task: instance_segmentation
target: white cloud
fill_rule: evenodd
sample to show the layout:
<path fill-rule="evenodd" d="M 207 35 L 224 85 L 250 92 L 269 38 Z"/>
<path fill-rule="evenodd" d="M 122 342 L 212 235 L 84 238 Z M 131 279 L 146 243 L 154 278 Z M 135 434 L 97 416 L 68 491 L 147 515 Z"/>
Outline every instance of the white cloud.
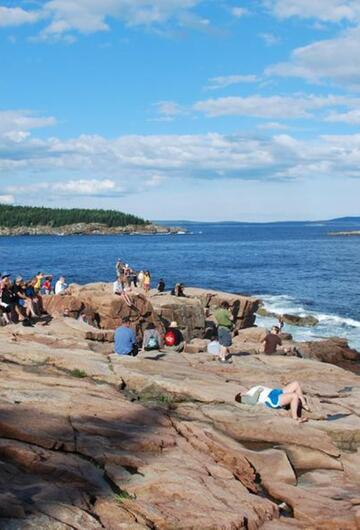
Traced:
<path fill-rule="evenodd" d="M 15 202 L 15 198 L 13 195 L 7 194 L 5 195 L 0 195 L 0 204 L 12 204 Z"/>
<path fill-rule="evenodd" d="M 0 6 L 0 27 L 13 26 L 18 26 L 24 24 L 34 23 L 38 21 L 41 17 L 41 13 L 37 11 L 27 11 L 19 7 L 13 7 L 11 8 L 3 6 Z"/>
<path fill-rule="evenodd" d="M 346 123 L 351 125 L 355 125 L 360 124 L 360 109 L 354 109 L 347 112 L 342 113 L 338 112 L 330 113 L 325 119 L 326 121 L 336 123 Z"/>
<path fill-rule="evenodd" d="M 118 19 L 130 26 L 147 26 L 165 23 L 171 19 L 177 19 L 199 4 L 201 0 L 117 0 L 76 0 L 51 0 L 43 6 L 43 12 L 51 21 L 41 34 L 45 37 L 64 34 L 70 31 L 76 31 L 82 33 L 89 33 L 109 30 L 109 18 Z"/>
<path fill-rule="evenodd" d="M 197 102 L 193 105 L 194 110 L 201 112 L 210 117 L 225 116 L 248 116 L 260 118 L 277 119 L 288 119 L 311 118 L 314 111 L 339 105 L 350 105 L 355 103 L 359 104 L 360 100 L 355 98 L 347 98 L 343 96 L 327 95 L 329 96 L 319 96 L 299 94 L 300 95 L 278 96 L 263 96 L 257 95 L 246 97 L 229 97 L 215 98 Z"/>
<path fill-rule="evenodd" d="M 173 20 L 184 26 L 201 28 L 210 24 L 208 19 L 198 16 L 191 11 L 204 0 L 84 0 L 48 0 L 32 10 L 26 10 L 19 6 L 11 7 L 0 6 L 0 26 L 16 26 L 33 23 L 43 20 L 45 24 L 40 34 L 40 38 L 45 39 L 64 38 L 69 41 L 73 41 L 74 37 L 68 33 L 77 32 L 85 34 L 110 30 L 109 23 L 111 19 L 117 19 L 129 26 L 143 26 L 160 25 Z"/>
<path fill-rule="evenodd" d="M 76 195 L 93 196 L 109 195 L 114 196 L 124 193 L 125 189 L 117 184 L 113 180 L 107 179 L 98 180 L 94 179 L 80 179 L 78 180 L 59 181 L 49 182 L 43 182 L 4 187 L 8 193 L 16 194 L 37 195 L 41 192 L 47 191 L 48 192 L 54 193 L 59 196 L 72 196 Z"/>
<path fill-rule="evenodd" d="M 264 5 L 277 17 L 283 19 L 292 17 L 307 18 L 314 18 L 328 22 L 339 22 L 343 20 L 353 21 L 360 19 L 360 6 L 358 0 L 271 0 L 263 0 Z"/>
<path fill-rule="evenodd" d="M 247 83 L 255 83 L 258 79 L 257 75 L 249 74 L 243 74 L 241 75 L 234 75 L 222 76 L 214 77 L 209 79 L 209 83 L 205 88 L 210 90 L 225 88 L 236 84 Z"/>
<path fill-rule="evenodd" d="M 37 116 L 34 112 L 27 110 L 8 110 L 4 111 L 0 111 L 0 134 L 5 133 L 8 135 L 15 134 L 14 138 L 16 137 L 16 133 L 18 133 L 17 139 L 21 139 L 21 136 L 27 137 L 28 133 L 24 132 L 32 129 L 55 125 L 57 120 L 53 117 L 47 117 Z"/>
<path fill-rule="evenodd" d="M 233 7 L 231 10 L 231 14 L 237 18 L 239 18 L 249 14 L 249 10 L 248 9 L 243 7 L 237 6 L 238 7 Z"/>
<path fill-rule="evenodd" d="M 281 39 L 276 35 L 272 33 L 268 33 L 264 32 L 266 33 L 260 33 L 259 36 L 265 43 L 268 46 L 272 46 L 280 43 Z"/>
<path fill-rule="evenodd" d="M 287 125 L 277 122 L 267 122 L 258 125 L 257 128 L 261 130 L 285 130 L 289 128 Z"/>
<path fill-rule="evenodd" d="M 307 46 L 295 49 L 292 54 L 289 62 L 281 63 L 272 66 L 267 69 L 265 73 L 269 75 L 288 76 L 300 77 L 310 81 L 316 82 L 324 80 L 329 80 L 335 83 L 346 86 L 350 88 L 360 88 L 360 70 L 358 64 L 358 59 L 360 55 L 360 27 L 348 29 L 336 38 L 315 42 Z"/>
<path fill-rule="evenodd" d="M 183 115 L 187 113 L 186 109 L 177 103 L 173 101 L 161 101 L 154 104 L 154 106 L 159 114 L 161 118 L 157 118 L 156 121 L 172 121 L 176 116 Z"/>

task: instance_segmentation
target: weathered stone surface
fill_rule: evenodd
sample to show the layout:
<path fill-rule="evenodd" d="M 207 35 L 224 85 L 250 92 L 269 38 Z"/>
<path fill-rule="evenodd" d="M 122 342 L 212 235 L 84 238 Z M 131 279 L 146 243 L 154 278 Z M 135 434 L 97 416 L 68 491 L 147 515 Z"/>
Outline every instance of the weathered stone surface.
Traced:
<path fill-rule="evenodd" d="M 77 318 L 81 315 L 93 315 L 91 323 L 105 329 L 112 330 L 121 325 L 122 317 L 129 317 L 131 323 L 131 327 L 135 330 L 137 335 L 141 338 L 145 325 L 152 321 L 160 331 L 164 330 L 163 324 L 153 309 L 153 307 L 145 295 L 136 291 L 128 293 L 132 304 L 131 306 L 127 305 L 123 297 L 112 294 L 112 285 L 103 283 L 95 283 L 81 286 L 74 284 L 69 287 L 69 294 L 63 295 L 51 295 L 43 297 L 45 311 L 54 316 L 63 316 L 66 312 L 70 317 Z"/>
<path fill-rule="evenodd" d="M 319 360 L 321 361 L 340 365 L 345 362 L 350 361 L 360 362 L 360 353 L 352 349 L 348 346 L 348 342 L 344 339 L 338 338 L 333 338 L 324 340 L 311 342 L 304 342 L 297 344 L 304 357 Z"/>
<path fill-rule="evenodd" d="M 223 365 L 206 353 L 144 352 L 134 358 L 112 355 L 112 332 L 94 328 L 73 318 L 55 317 L 49 325 L 30 328 L 16 326 L 0 328 L 0 529 L 65 530 L 70 529 L 143 530 L 147 528 L 190 530 L 257 530 L 343 530 L 359 528 L 359 505 L 360 385 L 358 376 L 339 367 L 312 359 L 259 355 L 244 355 L 246 349 L 233 356 L 232 365 Z M 291 420 L 287 411 L 241 405 L 234 401 L 235 394 L 257 384 L 280 388 L 295 379 L 301 383 L 313 408 L 307 423 L 299 425 Z M 243 347 L 259 343 L 264 330 L 253 328 L 239 331 Z M 106 285 L 103 295 L 93 295 L 91 285 L 82 292 L 81 299 L 85 301 L 105 296 L 98 308 L 106 308 Z M 198 349 L 205 344 L 195 339 Z"/>
<path fill-rule="evenodd" d="M 203 307 L 208 310 L 209 317 L 211 318 L 211 314 L 223 301 L 227 301 L 230 305 L 230 309 L 234 318 L 234 329 L 236 330 L 246 328 L 254 325 L 256 317 L 255 314 L 260 304 L 260 300 L 256 298 L 248 296 L 203 289 L 197 288 L 186 288 L 185 291 L 186 296 L 200 300 Z"/>

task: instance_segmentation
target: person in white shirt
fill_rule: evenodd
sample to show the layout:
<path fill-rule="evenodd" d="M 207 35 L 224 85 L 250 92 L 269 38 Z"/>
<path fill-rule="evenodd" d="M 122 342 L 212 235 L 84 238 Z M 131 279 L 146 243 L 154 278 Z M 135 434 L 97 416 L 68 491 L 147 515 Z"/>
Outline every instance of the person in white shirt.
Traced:
<path fill-rule="evenodd" d="M 55 285 L 55 294 L 59 294 L 61 295 L 66 294 L 68 286 L 65 281 L 65 279 L 62 275 L 58 280 Z"/>
<path fill-rule="evenodd" d="M 131 300 L 126 292 L 126 288 L 124 286 L 123 288 L 122 276 L 118 275 L 117 279 L 113 284 L 113 294 L 122 297 L 127 305 L 130 307 L 134 306 L 133 305 Z"/>
<path fill-rule="evenodd" d="M 118 295 L 124 294 L 123 293 L 124 289 L 121 281 L 121 276 L 119 275 L 118 274 L 117 278 L 113 284 L 113 294 Z"/>

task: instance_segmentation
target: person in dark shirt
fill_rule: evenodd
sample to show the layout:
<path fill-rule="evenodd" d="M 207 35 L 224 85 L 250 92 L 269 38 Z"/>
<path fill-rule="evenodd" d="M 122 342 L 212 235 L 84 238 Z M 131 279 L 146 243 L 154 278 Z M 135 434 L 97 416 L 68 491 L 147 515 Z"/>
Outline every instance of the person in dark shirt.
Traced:
<path fill-rule="evenodd" d="M 282 344 L 281 338 L 279 337 L 280 329 L 278 326 L 273 326 L 270 333 L 268 333 L 265 337 L 262 342 L 264 346 L 264 353 L 269 355 L 277 353 L 277 346 L 281 346 Z"/>
<path fill-rule="evenodd" d="M 158 283 L 157 289 L 160 293 L 164 292 L 165 288 L 165 283 L 163 279 L 161 278 Z"/>

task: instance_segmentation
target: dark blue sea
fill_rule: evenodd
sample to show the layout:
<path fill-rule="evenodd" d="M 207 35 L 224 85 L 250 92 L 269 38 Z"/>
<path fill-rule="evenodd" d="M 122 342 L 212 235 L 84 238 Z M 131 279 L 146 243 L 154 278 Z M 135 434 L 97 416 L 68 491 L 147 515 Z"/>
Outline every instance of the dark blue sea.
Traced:
<path fill-rule="evenodd" d="M 359 290 L 360 237 L 328 237 L 328 231 L 339 230 L 360 229 L 360 222 L 348 222 L 344 220 L 333 223 L 288 223 L 268 224 L 171 222 L 184 227 L 189 232 L 185 235 L 129 236 L 66 236 L 0 237 L 0 270 L 29 277 L 40 271 L 66 276 L 68 282 L 82 283 L 114 280 L 115 262 L 118 256 L 137 270 L 146 269 L 151 271 L 154 285 L 161 276 L 169 289 L 177 282 L 182 282 L 187 286 L 195 286 L 261 296 L 269 309 L 279 313 L 310 314 L 316 315 L 320 322 L 316 328 L 288 328 L 300 341 L 311 337 L 342 336 L 348 338 L 351 344 L 360 350 L 360 315 Z M 258 319 L 259 324 L 271 325 L 271 319 Z"/>

